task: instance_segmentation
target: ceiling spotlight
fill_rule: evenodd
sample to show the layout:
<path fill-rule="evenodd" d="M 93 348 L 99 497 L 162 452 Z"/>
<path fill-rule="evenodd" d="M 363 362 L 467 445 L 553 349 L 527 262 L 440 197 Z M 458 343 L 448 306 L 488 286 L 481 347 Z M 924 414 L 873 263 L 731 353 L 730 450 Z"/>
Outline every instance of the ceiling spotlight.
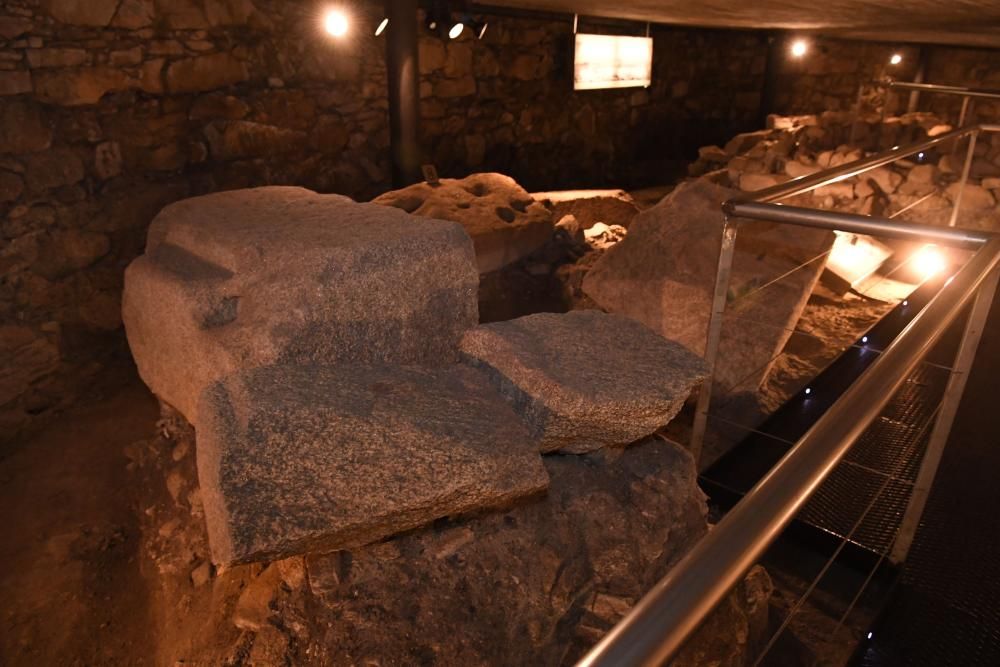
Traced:
<path fill-rule="evenodd" d="M 448 32 L 449 39 L 455 39 L 459 37 L 462 33 L 465 26 L 461 21 L 454 23 Z"/>
<path fill-rule="evenodd" d="M 488 21 L 477 21 L 470 19 L 463 22 L 470 28 L 479 40 L 483 39 L 484 36 L 488 27 Z"/>
<path fill-rule="evenodd" d="M 349 26 L 349 21 L 347 16 L 342 10 L 334 8 L 327 11 L 324 17 L 323 24 L 325 29 L 328 34 L 336 38 L 342 37 L 348 32 Z"/>
<path fill-rule="evenodd" d="M 383 18 L 376 28 L 374 32 L 375 36 L 379 36 L 384 32 L 387 27 L 389 22 L 389 18 Z"/>
<path fill-rule="evenodd" d="M 801 58 L 806 55 L 809 49 L 808 42 L 804 39 L 797 39 L 791 44 L 790 51 L 791 55 L 796 58 Z"/>
<path fill-rule="evenodd" d="M 898 65 L 903 61 L 903 56 L 898 53 L 894 53 L 890 58 L 890 65 Z"/>

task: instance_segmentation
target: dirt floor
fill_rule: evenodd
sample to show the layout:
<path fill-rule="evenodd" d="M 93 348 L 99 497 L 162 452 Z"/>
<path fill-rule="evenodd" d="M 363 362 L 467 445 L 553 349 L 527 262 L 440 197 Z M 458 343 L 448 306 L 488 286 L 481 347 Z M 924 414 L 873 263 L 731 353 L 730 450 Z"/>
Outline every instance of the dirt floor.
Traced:
<path fill-rule="evenodd" d="M 149 633 L 147 588 L 139 569 L 140 526 L 128 493 L 131 485 L 123 451 L 128 444 L 153 432 L 158 414 L 157 403 L 132 373 L 119 370 L 105 377 L 88 400 L 33 437 L 23 442 L 0 462 L 0 520 L 6 531 L 0 550 L 0 596 L 4 600 L 0 650 L 0 663 L 9 665 L 145 665 L 151 638 Z"/>

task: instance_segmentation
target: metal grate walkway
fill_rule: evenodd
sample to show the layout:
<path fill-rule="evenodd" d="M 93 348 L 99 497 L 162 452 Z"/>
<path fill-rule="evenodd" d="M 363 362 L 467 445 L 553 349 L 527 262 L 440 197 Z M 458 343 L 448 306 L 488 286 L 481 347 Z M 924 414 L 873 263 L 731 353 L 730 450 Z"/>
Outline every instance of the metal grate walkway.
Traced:
<path fill-rule="evenodd" d="M 1000 437 L 1000 404 L 998 400 L 1000 369 L 1000 298 L 993 306 L 970 378 L 909 558 L 903 565 L 895 591 L 854 664 L 864 667 L 879 667 L 899 665 L 956 666 L 1000 665 Z"/>
<path fill-rule="evenodd" d="M 960 319 L 927 360 L 911 376 L 797 516 L 793 536 L 803 537 L 820 553 L 829 554 L 843 540 L 850 546 L 838 559 L 863 573 L 873 570 L 896 581 L 870 636 L 861 642 L 853 664 L 857 667 L 881 667 L 889 665 L 1000 665 L 1000 427 L 997 379 L 1000 375 L 1000 308 L 995 304 L 922 524 L 907 562 L 898 569 L 887 568 L 885 560 L 903 516 L 944 390 L 964 319 Z M 851 348 L 811 383 L 812 392 L 795 397 L 702 475 L 702 485 L 715 503 L 726 506 L 736 502 L 767 472 L 837 397 L 909 321 L 906 308 L 896 308 L 867 334 L 872 350 Z M 910 314 L 917 312 L 937 289 L 930 284 L 910 297 Z"/>

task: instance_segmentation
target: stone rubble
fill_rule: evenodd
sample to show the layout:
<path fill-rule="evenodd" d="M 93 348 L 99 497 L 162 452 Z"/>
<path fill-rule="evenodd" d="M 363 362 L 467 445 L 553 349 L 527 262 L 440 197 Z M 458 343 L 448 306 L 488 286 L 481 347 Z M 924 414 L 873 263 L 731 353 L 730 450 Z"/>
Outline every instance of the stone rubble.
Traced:
<path fill-rule="evenodd" d="M 398 208 L 415 215 L 460 223 L 473 241 L 480 273 L 485 274 L 526 257 L 543 246 L 552 234 L 552 214 L 508 176 L 494 173 L 480 173 L 461 179 L 442 179 L 439 184 L 433 185 L 423 182 L 386 193 L 374 199 L 373 203 Z"/>

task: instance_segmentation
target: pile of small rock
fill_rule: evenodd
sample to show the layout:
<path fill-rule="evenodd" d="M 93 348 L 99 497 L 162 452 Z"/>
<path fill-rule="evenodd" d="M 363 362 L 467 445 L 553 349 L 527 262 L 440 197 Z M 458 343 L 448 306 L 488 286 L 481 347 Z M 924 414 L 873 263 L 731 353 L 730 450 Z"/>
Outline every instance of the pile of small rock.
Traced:
<path fill-rule="evenodd" d="M 722 185 L 746 191 L 755 191 L 860 159 L 868 152 L 936 137 L 951 131 L 952 127 L 933 114 L 913 113 L 887 119 L 881 124 L 878 118 L 857 119 L 848 112 L 828 112 L 818 115 L 769 118 L 769 129 L 737 135 L 723 147 L 709 146 L 700 149 L 699 158 L 688 170 L 694 176 L 702 176 Z M 956 201 L 967 141 L 948 143 L 912 157 L 818 189 L 797 201 L 803 205 L 886 217 L 901 211 L 900 219 L 932 224 L 948 225 L 951 208 Z M 1000 211 L 996 208 L 1000 191 L 1000 132 L 982 135 L 976 145 L 968 182 L 962 199 L 957 225 L 982 229 L 1000 229 Z"/>

